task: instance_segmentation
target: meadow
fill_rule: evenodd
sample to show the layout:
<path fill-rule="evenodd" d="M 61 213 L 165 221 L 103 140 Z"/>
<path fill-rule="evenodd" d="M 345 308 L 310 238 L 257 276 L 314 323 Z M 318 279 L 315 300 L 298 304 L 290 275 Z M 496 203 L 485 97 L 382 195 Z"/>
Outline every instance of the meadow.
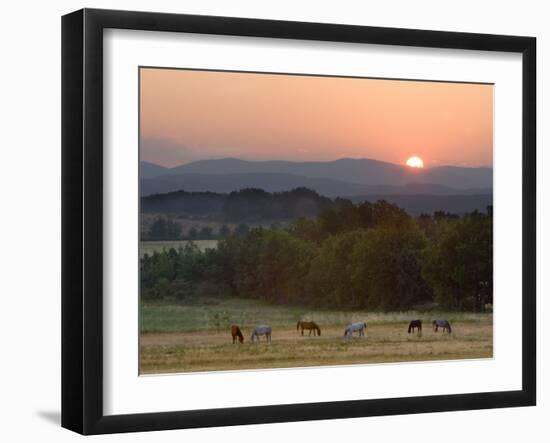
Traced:
<path fill-rule="evenodd" d="M 492 358 L 492 313 L 420 312 L 415 311 L 383 313 L 360 310 L 321 309 L 303 306 L 270 305 L 262 301 L 234 298 L 201 298 L 197 300 L 142 302 L 140 316 L 140 370 L 142 374 L 160 373 L 295 367 L 413 361 Z M 267 344 L 264 337 L 259 343 L 250 343 L 251 330 L 258 324 L 270 324 L 273 328 L 272 344 Z M 367 322 L 367 337 L 343 338 L 345 324 L 356 321 Z M 322 334 L 316 337 L 305 331 L 303 337 L 296 331 L 296 322 L 302 319 L 313 320 L 321 326 Z M 446 318 L 452 323 L 453 334 L 435 333 L 431 327 L 431 319 Z M 244 344 L 232 344 L 230 325 L 238 323 L 245 337 Z M 421 334 L 407 334 L 407 327 L 410 319 L 423 319 L 423 330 Z"/>

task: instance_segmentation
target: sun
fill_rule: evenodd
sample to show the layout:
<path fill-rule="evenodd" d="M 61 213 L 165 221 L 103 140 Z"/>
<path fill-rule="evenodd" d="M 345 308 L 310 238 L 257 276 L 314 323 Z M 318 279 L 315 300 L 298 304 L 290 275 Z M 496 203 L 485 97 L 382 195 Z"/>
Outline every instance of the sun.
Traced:
<path fill-rule="evenodd" d="M 416 156 L 411 156 L 413 157 L 408 158 L 406 162 L 406 165 L 412 168 L 422 168 L 424 167 L 424 163 L 422 159 L 420 157 Z"/>

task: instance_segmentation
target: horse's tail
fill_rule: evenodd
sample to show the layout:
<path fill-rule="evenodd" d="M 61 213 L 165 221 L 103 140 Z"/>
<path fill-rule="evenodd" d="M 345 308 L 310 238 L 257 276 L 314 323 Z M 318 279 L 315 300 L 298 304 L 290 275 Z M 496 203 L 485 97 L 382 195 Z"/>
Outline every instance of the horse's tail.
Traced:
<path fill-rule="evenodd" d="M 408 333 L 411 333 L 413 325 L 412 321 L 409 325 L 408 329 Z"/>
<path fill-rule="evenodd" d="M 242 333 L 242 332 L 238 326 L 237 329 L 237 336 L 238 336 L 241 343 L 244 341 L 244 337 Z"/>

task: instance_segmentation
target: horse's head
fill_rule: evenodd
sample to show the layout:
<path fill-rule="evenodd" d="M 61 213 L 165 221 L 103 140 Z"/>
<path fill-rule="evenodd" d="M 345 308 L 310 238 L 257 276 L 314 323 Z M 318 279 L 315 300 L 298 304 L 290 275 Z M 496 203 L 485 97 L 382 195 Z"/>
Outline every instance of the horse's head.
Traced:
<path fill-rule="evenodd" d="M 244 341 L 244 336 L 243 338 L 242 333 L 239 337 L 239 342 L 242 344 Z"/>

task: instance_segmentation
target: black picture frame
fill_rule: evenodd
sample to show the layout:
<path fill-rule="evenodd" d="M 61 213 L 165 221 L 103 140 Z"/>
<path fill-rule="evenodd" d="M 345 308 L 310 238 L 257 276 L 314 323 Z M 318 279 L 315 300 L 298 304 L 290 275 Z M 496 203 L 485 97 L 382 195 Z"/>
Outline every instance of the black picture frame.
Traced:
<path fill-rule="evenodd" d="M 280 422 L 525 406 L 536 405 L 536 38 L 526 37 L 402 29 L 207 16 L 83 9 L 64 16 L 62 20 L 62 426 L 82 434 L 95 434 Z M 516 391 L 492 392 L 332 402 L 244 407 L 106 416 L 103 412 L 102 274 L 103 258 L 103 146 L 103 31 L 108 28 L 293 39 L 506 52 L 522 54 L 523 77 L 522 118 L 523 223 L 522 314 L 522 389 Z"/>

